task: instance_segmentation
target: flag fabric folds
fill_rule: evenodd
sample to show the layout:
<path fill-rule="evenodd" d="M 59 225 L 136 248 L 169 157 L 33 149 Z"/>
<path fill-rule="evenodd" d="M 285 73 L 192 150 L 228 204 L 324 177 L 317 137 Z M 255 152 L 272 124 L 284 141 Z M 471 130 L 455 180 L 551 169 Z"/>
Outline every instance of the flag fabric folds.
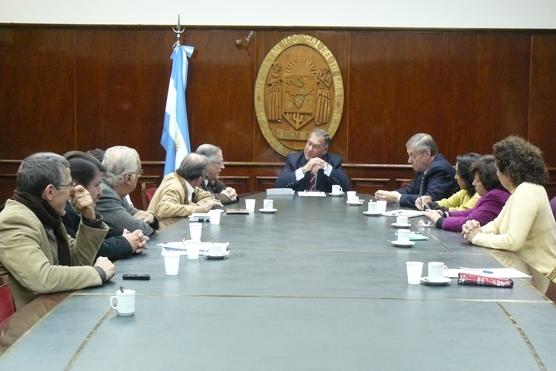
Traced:
<path fill-rule="evenodd" d="M 164 176 L 176 170 L 185 156 L 191 152 L 185 96 L 187 83 L 188 65 L 188 59 L 193 53 L 195 47 L 178 45 L 174 49 L 171 56 L 172 62 L 172 69 L 169 84 L 165 111 L 164 124 L 161 140 L 161 144 L 166 151 Z"/>

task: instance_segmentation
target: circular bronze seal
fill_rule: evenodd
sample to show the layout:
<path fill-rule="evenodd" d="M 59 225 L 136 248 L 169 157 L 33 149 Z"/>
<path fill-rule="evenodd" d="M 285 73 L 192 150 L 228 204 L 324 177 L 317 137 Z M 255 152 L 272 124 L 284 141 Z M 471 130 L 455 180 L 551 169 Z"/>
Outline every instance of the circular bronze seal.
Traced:
<path fill-rule="evenodd" d="M 255 86 L 255 107 L 258 123 L 265 138 L 276 151 L 285 156 L 292 151 L 302 150 L 311 131 L 317 127 L 324 128 L 332 138 L 337 130 L 342 116 L 344 96 L 343 81 L 337 61 L 328 48 L 317 38 L 303 34 L 297 34 L 286 37 L 276 44 L 267 54 L 259 70 Z"/>

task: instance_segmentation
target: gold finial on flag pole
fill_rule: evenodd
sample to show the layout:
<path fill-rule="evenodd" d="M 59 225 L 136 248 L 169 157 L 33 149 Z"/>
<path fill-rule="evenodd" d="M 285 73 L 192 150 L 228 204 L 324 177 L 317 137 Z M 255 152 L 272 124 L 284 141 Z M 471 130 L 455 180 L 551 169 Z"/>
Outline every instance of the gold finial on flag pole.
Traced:
<path fill-rule="evenodd" d="M 176 46 L 181 45 L 180 38 L 181 38 L 181 34 L 185 31 L 185 28 L 181 26 L 180 21 L 180 16 L 178 13 L 178 18 L 176 27 L 174 28 L 173 26 L 172 28 L 176 35 L 177 40 L 173 46 L 173 48 Z"/>

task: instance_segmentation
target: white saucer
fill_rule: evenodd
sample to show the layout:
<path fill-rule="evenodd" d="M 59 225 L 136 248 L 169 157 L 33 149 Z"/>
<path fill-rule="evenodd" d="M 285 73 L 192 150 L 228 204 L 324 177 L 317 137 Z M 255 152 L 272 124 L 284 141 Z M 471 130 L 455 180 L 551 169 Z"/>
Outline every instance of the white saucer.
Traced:
<path fill-rule="evenodd" d="M 339 192 L 341 193 L 328 193 L 329 196 L 336 197 L 343 196 L 344 194 L 344 192 Z"/>
<path fill-rule="evenodd" d="M 406 228 L 411 227 L 411 224 L 410 223 L 404 224 L 399 224 L 395 222 L 390 225 L 396 228 Z"/>
<path fill-rule="evenodd" d="M 258 210 L 262 213 L 274 213 L 278 210 L 274 208 L 272 209 L 266 209 L 262 208 Z"/>
<path fill-rule="evenodd" d="M 375 212 L 377 213 L 373 212 L 365 211 L 362 213 L 368 216 L 379 216 L 382 214 L 379 212 Z"/>
<path fill-rule="evenodd" d="M 412 241 L 403 241 L 393 240 L 395 241 L 391 241 L 391 244 L 398 247 L 412 247 L 416 243 Z"/>
<path fill-rule="evenodd" d="M 346 204 L 352 206 L 359 206 L 363 204 L 365 202 L 362 200 L 358 200 L 360 201 L 354 202 L 347 201 Z"/>
<path fill-rule="evenodd" d="M 451 281 L 452 280 L 448 277 L 438 278 L 433 281 L 429 280 L 428 276 L 421 278 L 421 283 L 428 285 L 435 286 L 446 285 L 450 283 Z"/>

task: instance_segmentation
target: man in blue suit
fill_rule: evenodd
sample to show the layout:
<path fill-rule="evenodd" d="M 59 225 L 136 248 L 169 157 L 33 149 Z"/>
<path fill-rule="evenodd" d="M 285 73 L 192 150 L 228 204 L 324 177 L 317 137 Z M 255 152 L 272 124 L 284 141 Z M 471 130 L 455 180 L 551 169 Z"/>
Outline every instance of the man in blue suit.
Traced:
<path fill-rule="evenodd" d="M 302 191 L 309 190 L 327 192 L 331 192 L 332 185 L 340 185 L 344 191 L 351 190 L 351 185 L 349 179 L 343 171 L 341 157 L 327 152 L 331 140 L 329 134 L 323 129 L 317 128 L 312 131 L 307 141 L 304 151 L 291 153 L 287 156 L 286 163 L 279 176 L 276 183 L 276 187 L 283 188 L 291 188 L 296 191 Z"/>
<path fill-rule="evenodd" d="M 415 178 L 411 183 L 395 191 L 388 191 L 380 190 L 375 193 L 376 199 L 385 200 L 391 202 L 399 202 L 400 206 L 405 207 L 416 208 L 415 202 L 418 197 L 425 195 L 430 196 L 433 201 L 439 200 L 450 196 L 459 190 L 455 177 L 455 170 L 452 166 L 442 154 L 438 153 L 437 145 L 432 137 L 428 134 L 422 133 L 414 134 L 406 143 L 408 158 L 408 163 L 411 164 L 416 173 Z"/>

